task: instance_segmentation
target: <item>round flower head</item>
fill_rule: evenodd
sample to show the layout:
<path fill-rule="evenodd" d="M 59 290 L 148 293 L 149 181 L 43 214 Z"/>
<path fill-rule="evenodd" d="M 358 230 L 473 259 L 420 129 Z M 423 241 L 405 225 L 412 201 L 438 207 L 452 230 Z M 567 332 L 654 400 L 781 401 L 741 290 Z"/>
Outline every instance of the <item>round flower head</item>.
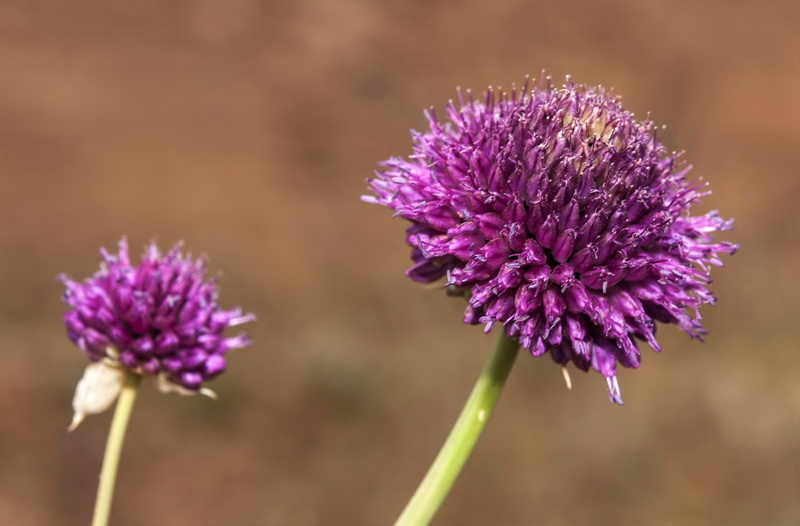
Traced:
<path fill-rule="evenodd" d="M 693 218 L 687 209 L 704 194 L 704 184 L 686 179 L 688 168 L 658 142 L 652 122 L 638 122 L 602 89 L 578 86 L 569 81 L 562 89 L 554 89 L 549 81 L 508 94 L 490 89 L 482 101 L 459 94 L 459 102 L 447 105 L 448 122 L 440 123 L 432 109 L 427 115 L 430 131 L 413 134 L 413 156 L 389 159 L 369 182 L 374 195 L 362 199 L 387 206 L 412 223 L 406 234 L 413 262 L 406 274 L 416 281 L 427 283 L 444 278 L 450 291 L 468 297 L 464 321 L 470 324 L 485 324 L 487 333 L 496 323 L 536 357 L 548 352 L 561 366 L 570 362 L 583 371 L 594 368 L 606 377 L 611 401 L 622 404 L 615 373 L 616 365 L 638 367 L 640 359 L 638 339 L 658 350 L 655 322 L 675 323 L 694 338 L 703 335 L 698 306 L 716 301 L 707 288 L 710 264 L 720 266 L 719 253 L 734 253 L 736 245 L 711 241 L 712 233 L 732 227 L 715 212 Z"/>
<path fill-rule="evenodd" d="M 154 378 L 159 389 L 187 394 L 200 393 L 214 395 L 202 385 L 223 372 L 226 366 L 225 355 L 229 350 L 248 346 L 251 342 L 246 334 L 230 337 L 222 336 L 226 328 L 254 320 L 253 314 L 243 314 L 240 309 L 222 310 L 217 303 L 216 277 L 206 280 L 205 261 L 182 255 L 180 243 L 163 256 L 153 242 L 146 248 L 141 262 L 135 267 L 130 262 L 127 241 L 122 238 L 117 255 L 101 249 L 103 263 L 96 274 L 82 282 L 76 282 L 64 276 L 59 277 L 66 287 L 64 301 L 72 308 L 63 314 L 68 336 L 91 360 L 108 366 L 110 377 L 116 378 L 122 370 Z M 90 366 L 78 391 L 91 392 L 91 385 L 99 385 L 97 367 Z M 84 413 L 99 412 L 85 409 Z"/>

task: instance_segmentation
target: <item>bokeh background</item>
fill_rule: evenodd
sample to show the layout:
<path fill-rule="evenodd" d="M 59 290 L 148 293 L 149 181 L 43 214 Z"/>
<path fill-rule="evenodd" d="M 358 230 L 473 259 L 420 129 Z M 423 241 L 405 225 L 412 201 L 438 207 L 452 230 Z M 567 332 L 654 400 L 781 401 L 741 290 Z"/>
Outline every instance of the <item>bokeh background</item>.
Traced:
<path fill-rule="evenodd" d="M 437 518 L 439 525 L 787 525 L 800 524 L 800 248 L 800 9 L 795 1 L 611 2 L 284 0 L 86 1 L 2 0 L 0 12 L 0 523 L 7 525 L 77 525 L 89 522 L 110 413 L 90 418 L 75 433 L 67 434 L 72 393 L 87 361 L 63 336 L 60 272 L 82 279 L 97 270 L 99 246 L 111 247 L 125 234 L 136 251 L 154 236 L 164 247 L 182 239 L 193 252 L 208 254 L 213 271 L 223 271 L 222 305 L 241 305 L 260 317 L 249 329 L 257 344 L 231 357 L 229 371 L 213 383 L 221 400 L 160 395 L 145 388 L 138 400 L 123 456 L 112 520 L 118 525 L 377 525 L 394 521 L 443 441 L 485 359 L 493 338 L 460 322 L 462 303 L 404 278 L 408 261 L 403 222 L 358 199 L 379 160 L 410 152 L 409 128 L 423 128 L 422 108 L 442 105 L 460 86 L 482 92 L 488 85 L 508 87 L 544 69 L 560 84 L 568 73 L 578 82 L 613 87 L 629 110 L 668 126 L 662 137 L 670 149 L 688 151 L 686 158 L 715 191 L 695 211 L 719 210 L 736 220 L 737 230 L 724 237 L 743 246 L 714 276 L 719 306 L 704 308 L 708 342 L 694 342 L 672 326 L 660 331 L 663 353 L 645 352 L 640 370 L 620 372 L 625 407 L 609 404 L 600 375 L 575 373 L 569 392 L 552 360 L 521 356 L 486 433 Z"/>

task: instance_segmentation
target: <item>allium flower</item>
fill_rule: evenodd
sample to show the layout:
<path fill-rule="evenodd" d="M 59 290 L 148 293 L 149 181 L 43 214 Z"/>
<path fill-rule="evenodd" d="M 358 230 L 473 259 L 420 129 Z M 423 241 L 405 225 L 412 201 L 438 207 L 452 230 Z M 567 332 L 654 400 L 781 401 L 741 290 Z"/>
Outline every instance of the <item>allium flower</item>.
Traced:
<path fill-rule="evenodd" d="M 253 314 L 243 314 L 239 308 L 222 310 L 217 303 L 216 277 L 206 280 L 205 261 L 182 255 L 180 243 L 163 256 L 153 242 L 146 249 L 141 262 L 134 267 L 129 258 L 127 240 L 120 240 L 118 255 L 100 249 L 104 262 L 94 276 L 80 283 L 63 276 L 59 277 L 66 287 L 64 301 L 72 308 L 63 314 L 68 336 L 94 363 L 107 365 L 106 369 L 89 366 L 75 398 L 83 391 L 85 397 L 97 397 L 103 383 L 118 384 L 119 371 L 124 370 L 155 379 L 158 389 L 186 394 L 200 393 L 214 395 L 202 384 L 223 372 L 226 366 L 226 354 L 229 350 L 248 346 L 251 342 L 246 334 L 230 337 L 222 335 L 226 328 L 254 320 Z M 104 410 L 117 396 L 113 391 L 108 401 L 100 404 Z M 86 410 L 76 407 L 76 414 L 100 412 L 90 408 Z"/>
<path fill-rule="evenodd" d="M 389 159 L 369 182 L 374 195 L 362 199 L 387 206 L 412 223 L 406 234 L 414 263 L 406 273 L 417 282 L 429 283 L 446 277 L 445 287 L 468 298 L 464 322 L 486 325 L 487 333 L 496 323 L 536 357 L 548 352 L 558 364 L 574 363 L 580 370 L 596 369 L 606 378 L 611 401 L 622 404 L 615 372 L 616 364 L 636 368 L 641 361 L 637 341 L 643 340 L 658 352 L 655 321 L 675 324 L 697 339 L 703 334 L 698 306 L 716 301 L 708 289 L 710 265 L 721 266 L 719 254 L 736 252 L 735 244 L 712 242 L 712 233 L 732 227 L 714 211 L 702 216 L 689 216 L 689 207 L 705 194 L 705 184 L 685 179 L 689 169 L 658 142 L 652 122 L 638 122 L 601 88 L 580 87 L 569 80 L 562 89 L 554 89 L 549 81 L 507 94 L 490 89 L 483 100 L 474 100 L 470 94 L 447 106 L 448 122 L 440 123 L 433 110 L 426 113 L 431 131 L 413 134 L 413 156 Z"/>

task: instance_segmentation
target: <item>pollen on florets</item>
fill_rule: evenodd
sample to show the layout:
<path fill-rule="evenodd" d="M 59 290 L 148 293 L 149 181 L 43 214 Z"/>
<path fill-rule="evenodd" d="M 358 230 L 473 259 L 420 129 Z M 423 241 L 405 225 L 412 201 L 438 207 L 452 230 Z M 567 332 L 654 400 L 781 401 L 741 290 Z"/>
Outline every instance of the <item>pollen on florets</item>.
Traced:
<path fill-rule="evenodd" d="M 417 282 L 430 283 L 444 278 L 445 286 L 468 298 L 464 322 L 485 325 L 487 332 L 497 323 L 536 357 L 548 352 L 562 366 L 570 362 L 585 371 L 592 367 L 606 376 L 610 400 L 622 404 L 615 366 L 638 367 L 640 358 L 637 341 L 644 341 L 658 351 L 655 322 L 674 323 L 695 338 L 703 335 L 698 307 L 716 300 L 707 288 L 710 266 L 722 266 L 719 254 L 736 252 L 735 244 L 712 241 L 712 233 L 733 227 L 716 212 L 690 217 L 688 208 L 707 192 L 703 183 L 686 179 L 690 168 L 659 144 L 652 121 L 639 122 L 602 88 L 589 88 L 571 83 L 555 89 L 549 79 L 506 93 L 491 88 L 480 101 L 463 92 L 446 106 L 447 120 L 442 123 L 432 109 L 426 113 L 430 130 L 413 133 L 413 154 L 407 158 L 393 158 L 383 163 L 369 184 L 374 195 L 364 196 L 364 201 L 385 205 L 410 222 L 406 238 L 413 263 L 406 274 Z"/>
<path fill-rule="evenodd" d="M 154 243 L 148 245 L 140 263 L 134 266 L 129 257 L 127 241 L 123 238 L 115 255 L 101 249 L 103 261 L 98 272 L 81 283 L 60 275 L 66 290 L 63 298 L 70 308 L 64 315 L 67 335 L 91 360 L 147 377 L 153 377 L 159 389 L 187 394 L 199 393 L 212 394 L 202 385 L 225 371 L 228 350 L 249 346 L 251 341 L 245 333 L 227 338 L 223 333 L 227 329 L 256 319 L 252 314 L 245 314 L 238 308 L 224 310 L 217 303 L 217 277 L 207 279 L 204 259 L 195 260 L 182 254 L 180 243 L 163 256 Z"/>

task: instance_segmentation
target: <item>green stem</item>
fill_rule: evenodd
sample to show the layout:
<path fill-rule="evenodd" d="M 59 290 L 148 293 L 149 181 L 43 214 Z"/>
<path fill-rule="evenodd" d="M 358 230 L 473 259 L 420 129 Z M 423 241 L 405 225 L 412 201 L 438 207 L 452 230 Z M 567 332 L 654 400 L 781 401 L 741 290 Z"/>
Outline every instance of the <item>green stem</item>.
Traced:
<path fill-rule="evenodd" d="M 99 485 L 92 522 L 92 526 L 106 526 L 108 523 L 119 461 L 127 426 L 136 397 L 137 389 L 141 379 L 140 375 L 134 373 L 126 372 L 123 386 L 117 402 L 108 437 L 103 462 L 99 479 Z"/>
<path fill-rule="evenodd" d="M 507 337 L 503 331 L 498 340 L 492 355 L 485 366 L 450 434 L 422 482 L 394 526 L 420 526 L 429 524 L 449 492 L 475 445 L 500 395 L 519 349 L 519 344 Z"/>

